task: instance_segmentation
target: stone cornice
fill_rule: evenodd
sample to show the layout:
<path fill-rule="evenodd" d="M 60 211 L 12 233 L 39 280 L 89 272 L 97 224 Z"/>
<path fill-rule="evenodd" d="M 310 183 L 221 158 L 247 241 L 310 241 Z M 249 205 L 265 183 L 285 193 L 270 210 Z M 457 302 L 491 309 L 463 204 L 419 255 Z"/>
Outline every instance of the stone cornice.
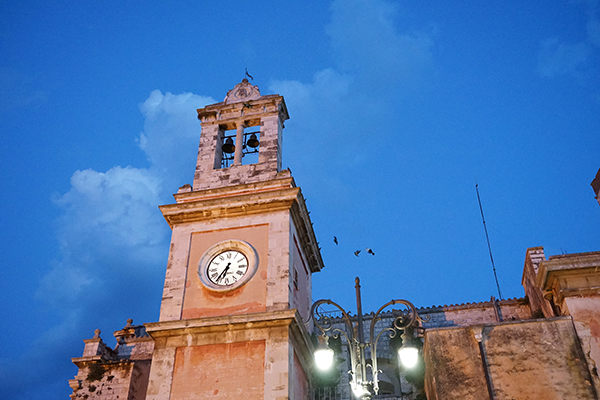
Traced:
<path fill-rule="evenodd" d="M 177 224 L 201 221 L 217 218 L 234 217 L 285 210 L 289 210 L 301 244 L 306 253 L 307 259 L 311 272 L 319 272 L 323 267 L 323 263 L 319 248 L 305 203 L 299 187 L 296 187 L 292 177 L 284 177 L 267 181 L 195 191 L 185 192 L 174 194 L 177 204 L 165 205 L 159 207 L 171 228 Z"/>
<path fill-rule="evenodd" d="M 173 195 L 177 203 L 183 203 L 195 201 L 237 196 L 255 193 L 270 191 L 285 188 L 296 188 L 295 182 L 291 176 L 286 176 L 269 180 L 236 185 L 232 185 L 215 188 L 206 189 L 191 191 L 181 191 Z"/>
<path fill-rule="evenodd" d="M 222 331 L 237 330 L 258 329 L 267 327 L 286 326 L 293 324 L 298 326 L 302 325 L 300 316 L 295 309 L 278 311 L 210 317 L 191 319 L 168 321 L 149 323 L 145 324 L 147 333 L 154 339 L 162 337 L 177 336 L 192 333 L 209 333 Z"/>
<path fill-rule="evenodd" d="M 201 109 L 197 109 L 198 118 L 203 126 L 215 124 L 224 125 L 229 129 L 233 129 L 236 127 L 228 125 L 233 121 L 241 119 L 250 121 L 256 119 L 254 122 L 249 124 L 251 126 L 260 124 L 260 117 L 268 113 L 275 115 L 279 114 L 279 118 L 283 122 L 290 118 L 287 109 L 283 96 L 277 95 L 266 95 L 254 100 L 248 100 L 244 102 L 237 102 L 227 104 L 224 102 L 212 104 Z"/>
<path fill-rule="evenodd" d="M 443 327 L 428 328 L 425 330 L 425 334 L 434 332 L 439 331 L 460 330 L 465 329 L 473 329 L 473 327 L 487 327 L 502 326 L 513 325 L 536 324 L 545 324 L 551 322 L 564 320 L 569 321 L 573 320 L 571 316 L 558 316 L 560 317 L 534 319 L 522 320 L 506 321 L 494 323 L 490 323 L 470 325 L 463 325 Z"/>
<path fill-rule="evenodd" d="M 567 297 L 577 295 L 586 295 L 600 293 L 600 252 L 594 252 L 590 253 L 584 253 L 554 257 L 547 261 L 543 261 L 540 265 L 537 277 L 536 284 L 541 290 L 546 291 L 554 290 L 560 292 L 561 296 Z"/>
<path fill-rule="evenodd" d="M 201 200 L 189 201 L 176 204 L 159 206 L 163 215 L 171 227 L 176 224 L 200 221 L 216 218 L 232 217 L 290 209 L 292 205 L 297 199 L 299 192 L 299 188 L 288 188 L 286 189 L 272 190 L 263 192 L 244 194 Z"/>

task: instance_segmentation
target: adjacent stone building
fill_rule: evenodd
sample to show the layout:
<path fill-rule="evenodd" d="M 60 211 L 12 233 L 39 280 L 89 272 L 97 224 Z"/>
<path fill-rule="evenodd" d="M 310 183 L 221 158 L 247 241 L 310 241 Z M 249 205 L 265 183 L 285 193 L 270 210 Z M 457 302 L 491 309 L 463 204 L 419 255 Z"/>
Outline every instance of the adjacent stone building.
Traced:
<path fill-rule="evenodd" d="M 311 302 L 312 275 L 324 267 L 302 192 L 288 170 L 281 170 L 283 124 L 289 117 L 283 96 L 261 95 L 259 89 L 245 79 L 229 91 L 224 101 L 197 110 L 202 130 L 193 184 L 183 185 L 175 196 L 175 203 L 159 207 L 172 230 L 172 235 L 159 321 L 136 326 L 131 319 L 123 329 L 113 333 L 118 343 L 113 350 L 102 341 L 99 330 L 85 342 L 83 356 L 72 359 L 80 370 L 70 382 L 72 399 L 97 400 L 278 399 L 309 400 L 350 399 L 347 347 L 343 341 L 338 343 L 337 373 L 327 382 L 314 375 L 312 325 L 307 323 Z M 383 338 L 377 353 L 381 399 L 597 399 L 600 383 L 596 367 L 600 359 L 600 252 L 545 257 L 543 248 L 537 246 L 526 251 L 523 279 L 525 298 L 424 308 L 417 310 L 424 323 L 418 328 L 422 359 L 417 372 L 400 369 L 396 357 L 397 339 Z M 375 322 L 378 329 L 389 327 L 399 311 L 392 309 Z M 374 317 L 372 313 L 363 315 L 367 322 Z"/>
<path fill-rule="evenodd" d="M 123 329 L 114 333 L 117 343 L 114 350 L 107 346 L 100 337 L 100 330 L 96 330 L 93 338 L 84 340 L 85 345 L 82 357 L 71 359 L 79 368 L 78 374 L 69 383 L 73 390 L 72 399 L 104 399 L 109 400 L 120 399 L 141 400 L 146 398 L 154 342 L 145 332 L 145 326 L 133 326 L 131 318 Z"/>
<path fill-rule="evenodd" d="M 530 318 L 517 317 L 498 321 L 485 321 L 449 328 L 425 329 L 424 361 L 426 366 L 425 382 L 428 399 L 597 399 L 599 386 L 597 365 L 600 360 L 600 252 L 552 256 L 546 259 L 542 247 L 527 250 L 523 276 L 523 285 L 527 296 Z"/>

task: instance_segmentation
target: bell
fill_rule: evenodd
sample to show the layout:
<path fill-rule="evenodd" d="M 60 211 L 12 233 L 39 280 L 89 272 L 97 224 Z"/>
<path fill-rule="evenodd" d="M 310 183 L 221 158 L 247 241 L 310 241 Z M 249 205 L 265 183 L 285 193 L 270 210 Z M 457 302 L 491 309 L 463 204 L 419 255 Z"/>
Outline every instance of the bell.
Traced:
<path fill-rule="evenodd" d="M 255 148 L 259 146 L 259 142 L 257 138 L 256 134 L 252 133 L 250 137 L 247 142 L 247 145 L 252 148 Z"/>
<path fill-rule="evenodd" d="M 226 143 L 222 145 L 222 151 L 225 153 L 230 154 L 235 152 L 235 146 L 233 143 L 233 142 L 232 138 L 227 138 L 225 142 Z"/>

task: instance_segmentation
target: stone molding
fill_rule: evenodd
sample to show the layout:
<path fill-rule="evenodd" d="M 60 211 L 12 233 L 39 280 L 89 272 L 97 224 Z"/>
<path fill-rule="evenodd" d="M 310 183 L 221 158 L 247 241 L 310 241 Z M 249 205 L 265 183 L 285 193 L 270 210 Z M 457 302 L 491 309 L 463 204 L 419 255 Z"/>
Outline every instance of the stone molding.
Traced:
<path fill-rule="evenodd" d="M 249 99 L 245 102 L 241 101 L 230 103 L 223 102 L 212 104 L 197 110 L 198 119 L 200 120 L 203 128 L 212 125 L 220 125 L 224 127 L 228 130 L 235 129 L 237 121 L 244 120 L 248 127 L 260 125 L 261 119 L 269 115 L 277 115 L 282 123 L 289 118 L 288 110 L 283 97 L 274 93 L 273 95 L 267 95 L 254 99 Z"/>
<path fill-rule="evenodd" d="M 299 239 L 306 252 L 308 262 L 311 272 L 318 272 L 324 267 L 319 248 L 301 190 L 296 186 L 292 177 L 285 177 L 262 182 L 251 183 L 221 188 L 178 193 L 173 195 L 178 203 L 158 206 L 172 229 L 175 224 L 181 224 L 219 218 L 234 217 L 285 210 L 289 210 L 298 233 Z"/>
<path fill-rule="evenodd" d="M 313 347 L 309 334 L 297 310 L 293 309 L 249 314 L 241 314 L 222 316 L 149 323 L 145 324 L 147 333 L 156 341 L 171 338 L 192 335 L 221 333 L 235 331 L 245 331 L 283 327 L 289 327 L 292 338 L 295 342 L 302 345 L 295 349 L 305 348 L 307 353 L 298 354 L 303 364 L 310 365 L 310 361 Z"/>
<path fill-rule="evenodd" d="M 537 277 L 536 284 L 539 288 L 550 296 L 554 296 L 555 304 L 561 304 L 564 297 L 579 296 L 586 296 L 600 293 L 600 252 L 591 252 L 589 253 L 582 253 L 550 257 L 550 259 L 541 263 Z"/>
<path fill-rule="evenodd" d="M 295 309 L 286 310 L 246 314 L 239 314 L 223 316 L 179 320 L 148 323 L 145 324 L 146 332 L 154 339 L 165 337 L 184 335 L 192 333 L 215 332 L 231 330 L 246 330 L 250 328 L 258 329 L 259 328 L 289 325 L 293 322 L 298 326 L 302 325 L 301 318 Z M 308 339 L 308 334 L 303 327 L 306 336 Z"/>

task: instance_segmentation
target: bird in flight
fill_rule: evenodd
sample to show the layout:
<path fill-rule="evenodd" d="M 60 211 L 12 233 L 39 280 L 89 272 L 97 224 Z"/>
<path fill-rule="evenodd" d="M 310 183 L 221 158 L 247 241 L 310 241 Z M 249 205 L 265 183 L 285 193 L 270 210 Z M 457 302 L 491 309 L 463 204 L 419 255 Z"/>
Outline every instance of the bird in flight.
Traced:
<path fill-rule="evenodd" d="M 367 248 L 365 249 L 367 252 L 368 253 L 372 255 L 376 255 L 375 254 L 371 248 Z"/>
<path fill-rule="evenodd" d="M 338 245 L 338 241 L 336 236 L 335 235 L 333 239 L 335 244 Z"/>
<path fill-rule="evenodd" d="M 354 255 L 358 257 L 360 252 L 362 251 L 360 250 L 356 250 L 354 253 Z"/>

